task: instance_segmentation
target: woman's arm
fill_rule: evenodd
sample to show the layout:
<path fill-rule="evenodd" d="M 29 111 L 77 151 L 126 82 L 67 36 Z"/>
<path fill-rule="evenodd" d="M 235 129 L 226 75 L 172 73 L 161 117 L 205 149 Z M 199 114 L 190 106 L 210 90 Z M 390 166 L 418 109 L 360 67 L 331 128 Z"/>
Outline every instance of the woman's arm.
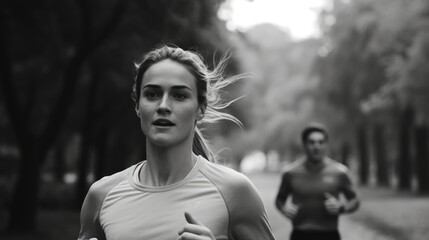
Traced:
<path fill-rule="evenodd" d="M 92 238 L 96 238 L 99 240 L 105 240 L 105 236 L 100 224 L 99 216 L 101 205 L 105 195 L 102 190 L 100 184 L 95 183 L 91 187 L 87 194 L 82 207 L 80 216 L 81 228 L 79 234 L 78 240 L 87 240 Z"/>
<path fill-rule="evenodd" d="M 119 172 L 110 176 L 105 177 L 92 184 L 89 190 L 82 206 L 80 220 L 81 224 L 81 228 L 79 234 L 78 240 L 88 240 L 92 238 L 97 238 L 97 240 L 105 240 L 106 238 L 105 234 L 101 226 L 100 219 L 100 212 L 104 199 L 110 190 L 126 177 L 128 172 L 130 168 L 129 169 Z"/>
<path fill-rule="evenodd" d="M 264 205 L 260 196 L 256 189 L 247 177 L 243 176 L 243 178 L 236 182 L 233 187 L 234 188 L 233 195 L 229 197 L 228 202 L 230 209 L 230 234 L 232 235 L 232 239 L 241 240 L 262 240 L 275 239 L 272 232 L 265 209 Z"/>

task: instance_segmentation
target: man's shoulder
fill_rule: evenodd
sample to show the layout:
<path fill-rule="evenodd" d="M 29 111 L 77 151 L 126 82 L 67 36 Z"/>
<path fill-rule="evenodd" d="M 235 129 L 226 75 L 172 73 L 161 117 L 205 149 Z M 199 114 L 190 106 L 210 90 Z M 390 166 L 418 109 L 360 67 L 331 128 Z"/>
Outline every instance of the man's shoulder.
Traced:
<path fill-rule="evenodd" d="M 305 162 L 305 158 L 300 158 L 292 162 L 286 164 L 282 170 L 283 174 L 286 175 L 296 173 L 301 173 L 305 172 L 305 168 L 304 164 Z"/>
<path fill-rule="evenodd" d="M 327 158 L 326 163 L 326 171 L 331 173 L 346 174 L 349 172 L 349 168 L 345 165 L 331 158 Z"/>

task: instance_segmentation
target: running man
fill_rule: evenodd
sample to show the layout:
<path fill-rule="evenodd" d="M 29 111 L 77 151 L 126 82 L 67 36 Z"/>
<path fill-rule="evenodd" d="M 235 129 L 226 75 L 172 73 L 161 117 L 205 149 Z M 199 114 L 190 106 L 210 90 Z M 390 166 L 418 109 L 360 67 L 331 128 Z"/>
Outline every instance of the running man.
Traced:
<path fill-rule="evenodd" d="M 348 168 L 342 164 L 326 156 L 326 152 L 329 138 L 326 128 L 322 125 L 317 123 L 313 123 L 306 127 L 302 132 L 301 136 L 306 156 L 302 159 L 295 161 L 288 166 L 283 174 L 280 188 L 276 200 L 276 206 L 282 214 L 291 220 L 293 227 L 290 240 L 341 240 L 338 228 L 338 219 L 341 214 L 351 213 L 355 211 L 359 208 L 359 199 L 357 194 L 356 187 L 352 182 L 350 177 Z"/>

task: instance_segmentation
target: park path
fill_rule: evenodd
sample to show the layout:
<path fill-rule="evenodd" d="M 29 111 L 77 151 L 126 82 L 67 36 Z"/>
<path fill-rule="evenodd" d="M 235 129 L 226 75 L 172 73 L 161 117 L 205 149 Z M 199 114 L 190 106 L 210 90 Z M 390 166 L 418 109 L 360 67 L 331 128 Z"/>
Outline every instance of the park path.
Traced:
<path fill-rule="evenodd" d="M 390 190 L 362 188 L 360 189 L 362 204 L 358 212 L 349 215 L 345 215 L 340 218 L 340 230 L 343 240 L 429 240 L 429 197 L 418 197 L 408 194 L 399 194 Z M 253 173 L 247 175 L 258 189 L 265 204 L 266 209 L 272 228 L 277 240 L 287 239 L 291 230 L 291 224 L 277 210 L 274 205 L 274 202 L 280 182 L 280 173 Z"/>

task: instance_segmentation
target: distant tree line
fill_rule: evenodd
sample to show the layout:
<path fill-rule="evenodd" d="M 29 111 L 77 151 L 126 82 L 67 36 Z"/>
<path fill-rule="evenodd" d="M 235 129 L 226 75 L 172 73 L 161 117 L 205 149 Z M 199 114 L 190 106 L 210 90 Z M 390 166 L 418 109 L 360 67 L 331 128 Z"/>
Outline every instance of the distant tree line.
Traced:
<path fill-rule="evenodd" d="M 347 136 L 345 144 L 356 143 L 356 152 L 359 159 L 359 176 L 361 184 L 367 185 L 371 174 L 371 166 L 375 166 L 376 183 L 383 186 L 392 186 L 394 179 L 399 190 L 412 190 L 412 178 L 416 178 L 418 192 L 425 193 L 429 192 L 428 128 L 429 124 L 429 87 L 427 63 L 429 59 L 429 1 L 384 0 L 376 1 L 353 0 L 347 2 L 341 1 L 333 1 L 333 8 L 321 13 L 321 24 L 324 35 L 324 47 L 317 66 L 317 73 L 321 76 L 320 89 L 320 109 L 329 109 L 341 119 L 335 126 L 335 131 Z M 344 154 L 346 160 L 348 154 Z"/>

